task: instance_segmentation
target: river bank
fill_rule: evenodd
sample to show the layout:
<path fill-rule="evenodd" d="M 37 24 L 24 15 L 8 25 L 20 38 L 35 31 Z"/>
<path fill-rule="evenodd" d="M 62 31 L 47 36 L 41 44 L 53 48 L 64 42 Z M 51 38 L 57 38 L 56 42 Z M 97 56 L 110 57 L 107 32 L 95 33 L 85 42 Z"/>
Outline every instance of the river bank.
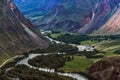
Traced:
<path fill-rule="evenodd" d="M 30 54 L 30 55 L 22 60 L 19 61 L 19 63 L 18 61 L 16 65 L 26 65 L 30 67 L 30 68 L 37 69 L 41 71 L 43 71 L 51 73 L 56 73 L 63 76 L 67 76 L 72 77 L 78 80 L 88 80 L 88 79 L 81 75 L 73 73 L 66 73 L 56 72 L 55 69 L 49 69 L 43 68 L 35 67 L 29 64 L 28 61 L 30 59 L 32 59 L 37 56 L 46 55 L 50 55 L 48 54 Z"/>

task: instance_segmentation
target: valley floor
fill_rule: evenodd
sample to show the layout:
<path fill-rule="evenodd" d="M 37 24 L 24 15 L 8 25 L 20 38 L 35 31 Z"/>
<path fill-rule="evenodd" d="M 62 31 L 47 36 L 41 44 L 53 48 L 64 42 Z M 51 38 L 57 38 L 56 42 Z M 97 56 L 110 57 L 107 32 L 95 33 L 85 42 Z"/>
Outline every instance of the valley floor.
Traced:
<path fill-rule="evenodd" d="M 60 67 L 58 69 L 58 65 L 56 69 L 56 67 L 54 68 L 58 71 L 69 72 L 75 72 L 79 73 L 80 72 L 87 73 L 87 72 L 92 65 L 93 64 L 100 60 L 108 57 L 119 56 L 120 56 L 120 39 L 108 40 L 96 41 L 99 39 L 97 38 L 98 39 L 94 41 L 88 40 L 82 41 L 81 39 L 80 43 L 81 45 L 85 45 L 94 46 L 95 50 L 96 51 L 78 51 L 77 47 L 75 46 L 69 45 L 69 42 L 68 43 L 68 44 L 62 43 L 64 42 L 56 43 L 54 41 L 52 42 L 56 44 L 54 44 L 45 49 L 39 49 L 33 50 L 27 53 L 24 53 L 25 56 L 27 56 L 31 53 L 38 54 L 39 52 L 39 54 L 43 53 L 41 54 L 48 53 L 55 53 L 62 52 L 60 53 L 67 53 L 67 55 L 65 54 L 63 55 L 63 59 L 64 59 L 65 55 L 67 58 L 65 58 L 65 64 L 64 61 L 60 64 L 59 63 Z M 51 67 L 49 68 L 53 68 L 55 66 L 53 64 L 47 65 L 44 66 L 45 65 L 43 64 L 47 64 L 50 62 L 45 60 L 50 60 L 49 59 L 49 57 L 45 57 L 47 58 L 44 60 L 41 59 L 43 58 L 35 58 L 35 60 L 31 60 L 33 64 L 34 61 L 34 65 L 38 65 L 38 66 L 42 65 L 46 68 L 46 66 L 51 66 Z M 15 67 L 13 66 L 16 61 L 18 60 L 15 59 L 14 61 L 14 56 L 13 58 L 6 60 L 5 59 L 3 65 L 2 63 L 2 67 L 4 70 L 7 66 L 7 68 L 10 66 Z M 57 33 L 56 35 L 55 33 L 50 35 L 53 35 L 49 37 L 51 37 L 56 38 L 61 35 L 61 33 L 59 34 Z M 50 59 L 51 63 L 52 63 L 52 60 L 55 59 L 54 61 L 57 61 L 56 58 L 52 57 L 54 58 Z M 62 57 L 61 59 L 59 55 L 60 61 L 61 61 Z M 77 44 L 80 42 L 76 41 Z M 58 39 L 62 40 L 62 38 L 60 38 Z M 66 41 L 68 41 L 70 40 L 66 39 Z M 78 35 L 76 36 L 75 34 L 76 37 L 74 37 L 75 39 Z M 81 38 L 77 38 L 78 40 Z M 62 36 L 64 37 L 63 33 Z M 74 36 L 73 33 L 72 36 Z M 86 36 L 85 40 L 87 38 Z M 41 60 L 43 61 L 38 61 Z M 59 42 L 58 40 L 57 42 Z M 52 65 L 54 66 L 52 66 L 50 65 Z M 39 63 L 40 62 L 42 63 Z"/>

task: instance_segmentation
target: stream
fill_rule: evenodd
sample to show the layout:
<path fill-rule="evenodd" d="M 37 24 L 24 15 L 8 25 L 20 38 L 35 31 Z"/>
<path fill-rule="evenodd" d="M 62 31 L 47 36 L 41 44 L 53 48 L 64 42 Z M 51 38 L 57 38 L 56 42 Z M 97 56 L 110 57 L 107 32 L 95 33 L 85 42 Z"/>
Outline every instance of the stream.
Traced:
<path fill-rule="evenodd" d="M 89 80 L 87 78 L 79 74 L 75 73 L 66 73 L 56 72 L 55 69 L 50 69 L 37 67 L 33 66 L 28 63 L 29 60 L 32 59 L 37 56 L 46 55 L 50 55 L 50 53 L 45 53 L 47 54 L 29 54 L 28 57 L 25 58 L 21 60 L 16 63 L 16 67 L 18 65 L 22 65 L 22 64 L 34 69 L 39 69 L 37 70 L 51 73 L 57 73 L 59 75 L 71 77 L 78 80 Z M 60 56 L 60 53 L 59 54 Z"/>

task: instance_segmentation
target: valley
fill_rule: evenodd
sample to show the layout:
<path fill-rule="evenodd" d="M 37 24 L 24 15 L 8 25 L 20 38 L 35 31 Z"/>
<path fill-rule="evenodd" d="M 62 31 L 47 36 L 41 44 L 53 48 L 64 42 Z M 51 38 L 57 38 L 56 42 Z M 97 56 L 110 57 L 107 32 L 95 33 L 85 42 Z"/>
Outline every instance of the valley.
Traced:
<path fill-rule="evenodd" d="M 120 69 L 119 65 L 120 61 L 120 49 L 119 18 L 119 14 L 120 0 L 85 0 L 87 1 L 79 0 L 53 0 L 53 2 L 50 0 L 35 0 L 37 1 L 32 0 L 28 1 L 24 0 L 2 0 L 0 3 L 0 80 L 120 80 Z"/>
<path fill-rule="evenodd" d="M 118 48 L 112 48 L 113 52 L 109 52 L 109 50 L 104 50 L 99 48 L 104 48 L 105 49 L 109 48 L 112 49 L 110 47 L 115 45 L 116 46 L 120 44 L 116 42 L 119 41 L 118 36 L 112 36 L 111 38 L 110 36 L 109 39 L 105 40 L 101 39 L 103 40 L 100 41 L 98 36 L 96 40 L 94 36 L 95 41 L 89 42 L 92 40 L 81 41 L 81 44 L 85 46 L 89 45 L 90 46 L 94 46 L 95 48 L 96 49 L 100 51 L 89 51 L 85 50 L 80 52 L 77 46 L 70 45 L 74 43 L 67 43 L 55 40 L 49 37 L 48 38 L 51 42 L 52 40 L 52 45 L 45 49 L 38 49 L 32 50 L 28 52 L 23 53 L 23 54 L 25 57 L 24 59 L 24 57 L 16 62 L 14 63 L 16 64 L 10 65 L 8 61 L 8 64 L 3 65 L 3 70 L 7 69 L 6 70 L 10 68 L 10 72 L 15 70 L 18 69 L 23 66 L 27 67 L 28 66 L 32 71 L 32 67 L 33 69 L 37 69 L 45 73 L 45 74 L 48 73 L 51 75 L 55 72 L 55 74 L 57 70 L 58 71 L 57 74 L 63 76 L 69 76 L 67 77 L 65 77 L 70 80 L 69 78 L 68 77 L 72 77 L 71 80 L 74 78 L 78 80 L 94 80 L 91 76 L 87 74 L 88 69 L 95 63 L 102 59 L 106 58 L 107 57 L 115 56 L 119 56 L 119 52 L 118 54 L 113 53 L 117 50 L 119 50 L 119 46 Z M 50 34 L 52 35 L 61 36 L 59 35 L 64 33 L 56 33 L 58 34 L 52 32 L 48 33 L 50 31 L 44 31 L 44 36 L 49 36 Z M 19 73 L 14 72 L 15 74 L 11 75 L 10 75 L 8 70 L 7 76 L 14 78 L 17 80 L 18 77 L 12 77 L 16 74 L 19 74 Z M 78 77 L 78 75 L 83 75 L 80 77 Z M 38 80 L 39 80 L 39 77 L 35 78 Z M 84 78 L 85 75 L 88 79 Z M 74 73 L 72 74 L 68 74 L 72 72 Z M 20 79 L 23 76 L 19 76 Z M 8 66 L 9 67 L 5 67 L 4 69 L 4 66 Z M 56 78 L 51 78 L 52 80 Z M 72 33 L 68 33 L 66 34 L 70 34 Z M 113 39 L 111 41 L 110 38 Z M 101 47 L 98 48 L 98 46 L 99 46 Z M 64 80 L 64 77 L 63 78 L 62 80 Z M 1 72 L 4 73 L 4 72 L 5 71 Z M 74 76 L 74 77 L 72 76 L 73 74 Z M 27 79 L 29 77 L 28 75 Z M 117 39 L 115 38 L 117 37 Z M 75 43 L 74 45 L 76 45 Z M 113 42 L 115 43 L 112 43 Z M 103 46 L 105 47 L 102 47 Z M 14 69 L 11 69 L 12 68 Z M 47 80 L 47 77 L 46 78 Z"/>

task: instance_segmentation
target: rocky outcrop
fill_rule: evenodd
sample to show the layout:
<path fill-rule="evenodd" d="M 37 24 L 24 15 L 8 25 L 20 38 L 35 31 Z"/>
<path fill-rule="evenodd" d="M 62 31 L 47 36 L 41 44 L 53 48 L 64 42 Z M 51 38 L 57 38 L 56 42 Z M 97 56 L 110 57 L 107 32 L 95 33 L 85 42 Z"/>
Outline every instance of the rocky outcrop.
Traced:
<path fill-rule="evenodd" d="M 30 30 L 31 27 L 34 27 L 29 20 L 28 20 L 22 15 L 14 4 L 12 0 L 1 0 L 0 3 L 0 59 L 1 59 L 5 58 L 4 59 L 17 54 L 17 53 L 21 53 L 28 50 L 35 48 L 40 48 L 47 47 L 49 45 L 49 41 L 43 37 L 42 36 L 42 35 L 39 36 Z"/>
<path fill-rule="evenodd" d="M 109 57 L 111 58 L 106 58 L 95 63 L 89 68 L 88 74 L 89 74 L 98 80 L 120 80 L 120 57 Z"/>

